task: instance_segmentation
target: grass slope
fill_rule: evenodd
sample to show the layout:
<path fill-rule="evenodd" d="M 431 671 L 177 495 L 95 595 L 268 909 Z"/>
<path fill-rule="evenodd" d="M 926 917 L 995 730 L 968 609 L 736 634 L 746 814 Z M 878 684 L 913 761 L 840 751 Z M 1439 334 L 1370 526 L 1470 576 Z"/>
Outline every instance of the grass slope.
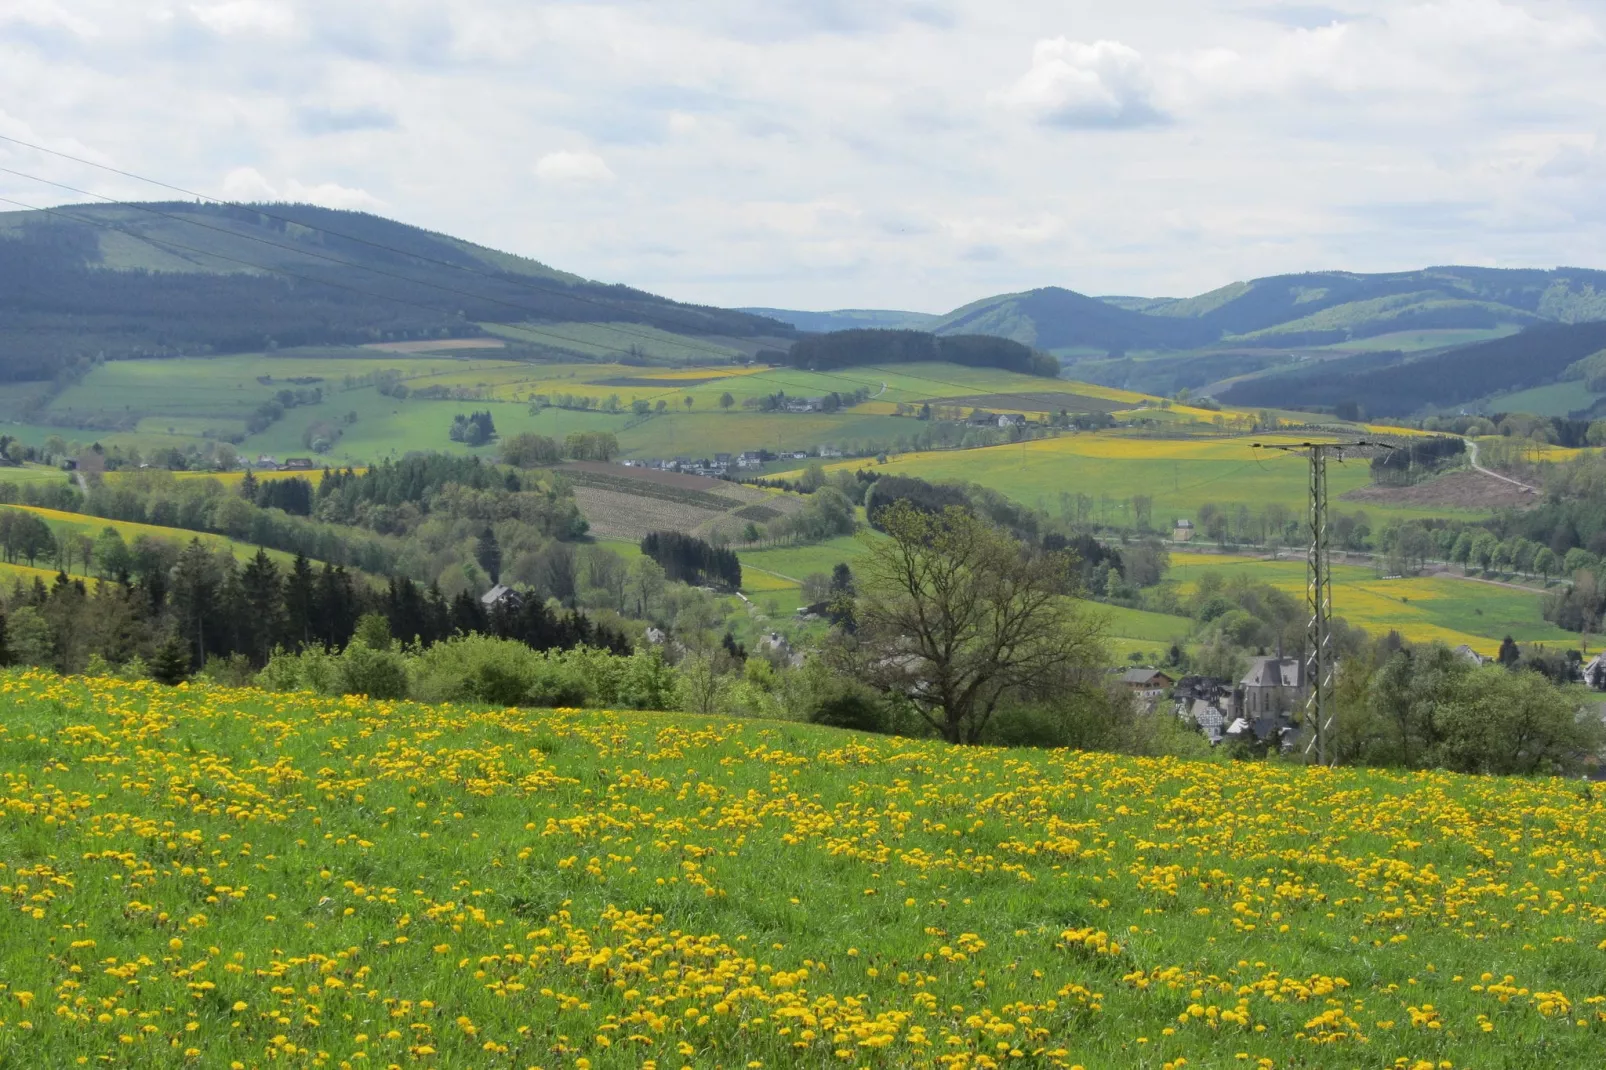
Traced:
<path fill-rule="evenodd" d="M 1486 656 L 1497 653 L 1501 641 L 1507 634 L 1524 643 L 1545 643 L 1560 647 L 1579 645 L 1580 637 L 1542 619 L 1539 593 L 1445 576 L 1379 579 L 1372 568 L 1339 564 L 1334 567 L 1334 612 L 1350 623 L 1379 635 L 1395 629 L 1412 642 L 1443 642 L 1452 647 L 1464 643 Z M 1307 570 L 1301 558 L 1274 560 L 1173 552 L 1170 577 L 1189 586 L 1202 572 L 1243 573 L 1303 598 Z"/>
<path fill-rule="evenodd" d="M 918 476 L 930 480 L 952 479 L 980 483 L 1025 504 L 1059 513 L 1061 494 L 1083 494 L 1095 497 L 1111 522 L 1130 521 L 1125 504 L 1135 494 L 1153 498 L 1153 523 L 1167 525 L 1178 517 L 1193 517 L 1202 503 L 1245 503 L 1255 507 L 1274 501 L 1302 511 L 1308 494 L 1306 461 L 1298 457 L 1251 448 L 1251 439 L 1238 437 L 1149 439 L 1117 434 L 1080 434 L 981 449 L 902 454 L 875 468 L 878 472 Z M 1364 464 L 1334 465 L 1328 474 L 1333 498 L 1370 483 Z M 1419 511 L 1384 507 L 1372 510 L 1394 516 L 1417 515 Z M 854 469 L 865 463 L 857 460 L 826 467 Z M 1294 440 L 1261 435 L 1252 441 L 1276 442 Z"/>
<path fill-rule="evenodd" d="M 457 708 L 0 674 L 9 710 L 0 732 L 0 884 L 12 911 L 0 934 L 0 1059 L 13 1066 L 340 1065 L 615 1067 L 669 1066 L 1084 1067 L 1492 1066 L 1528 1070 L 1597 1065 L 1606 1019 L 1601 954 L 1606 803 L 1568 783 L 948 747 L 795 725 L 661 714 Z"/>
<path fill-rule="evenodd" d="M 115 529 L 129 544 L 141 536 L 184 544 L 196 539 L 209 548 L 227 547 L 237 560 L 245 561 L 255 556 L 258 548 L 252 544 L 238 543 L 222 535 L 127 521 L 106 519 L 90 515 L 29 506 L 12 505 L 0 507 L 25 511 L 40 516 L 58 535 L 74 534 L 93 538 L 107 528 Z M 268 556 L 282 565 L 293 562 L 295 555 L 269 548 Z M 75 564 L 75 576 L 82 566 Z"/>

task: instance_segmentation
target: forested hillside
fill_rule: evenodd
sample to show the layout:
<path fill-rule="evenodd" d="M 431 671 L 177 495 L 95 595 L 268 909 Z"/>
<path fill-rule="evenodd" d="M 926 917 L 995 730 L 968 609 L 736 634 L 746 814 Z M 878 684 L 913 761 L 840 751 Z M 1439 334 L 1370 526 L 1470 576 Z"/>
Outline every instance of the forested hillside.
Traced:
<path fill-rule="evenodd" d="M 0 381 L 50 379 L 76 360 L 247 351 L 304 345 L 480 335 L 477 323 L 582 322 L 639 323 L 682 334 L 745 337 L 791 333 L 776 322 L 737 312 L 680 304 L 631 288 L 591 282 L 539 264 L 368 214 L 296 205 L 238 206 L 174 203 L 76 206 L 44 212 L 0 214 Z"/>
<path fill-rule="evenodd" d="M 1606 347 L 1606 321 L 1573 325 L 1540 325 L 1512 336 L 1458 348 L 1390 366 L 1356 366 L 1349 362 L 1301 367 L 1295 371 L 1239 382 L 1219 396 L 1226 403 L 1245 406 L 1332 407 L 1353 401 L 1373 416 L 1404 416 L 1427 406 L 1446 406 L 1472 401 L 1500 391 L 1539 384 L 1559 378 L 1574 363 Z"/>
<path fill-rule="evenodd" d="M 1170 319 L 1132 311 L 1060 287 L 1048 287 L 1020 293 L 1002 295 L 971 303 L 944 316 L 933 329 L 940 334 L 978 334 L 1002 336 L 1046 351 L 1087 347 L 1104 350 L 1139 348 L 1188 349 L 1215 341 L 1219 332 L 1185 319 Z"/>
<path fill-rule="evenodd" d="M 997 368 L 1024 374 L 1052 377 L 1058 376 L 1059 364 L 1054 359 L 1027 346 L 1007 339 L 977 335 L 938 336 L 927 332 L 908 330 L 856 329 L 806 337 L 793 344 L 787 357 L 788 363 L 799 368 L 816 371 L 856 366 L 940 361 L 976 367 Z"/>

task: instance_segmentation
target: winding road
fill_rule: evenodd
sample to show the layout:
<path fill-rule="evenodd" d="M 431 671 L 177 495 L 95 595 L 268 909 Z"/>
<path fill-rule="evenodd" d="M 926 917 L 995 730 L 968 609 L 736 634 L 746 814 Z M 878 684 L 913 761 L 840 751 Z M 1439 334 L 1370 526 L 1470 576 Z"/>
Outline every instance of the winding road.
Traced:
<path fill-rule="evenodd" d="M 1475 440 L 1471 438 L 1464 438 L 1469 450 L 1470 458 L 1470 466 L 1476 471 L 1520 488 L 1528 493 L 1537 495 L 1541 493 L 1539 489 L 1512 478 L 1493 471 L 1482 466 L 1478 462 L 1478 446 Z"/>

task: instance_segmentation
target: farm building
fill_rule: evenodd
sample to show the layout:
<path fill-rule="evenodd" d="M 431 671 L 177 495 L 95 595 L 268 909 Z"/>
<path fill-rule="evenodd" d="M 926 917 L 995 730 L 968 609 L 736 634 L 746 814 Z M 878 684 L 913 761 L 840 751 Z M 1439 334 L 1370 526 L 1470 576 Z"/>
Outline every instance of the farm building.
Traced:
<path fill-rule="evenodd" d="M 480 601 L 487 610 L 495 609 L 500 607 L 509 611 L 515 611 L 521 608 L 523 604 L 523 597 L 510 587 L 498 583 L 482 595 Z"/>
<path fill-rule="evenodd" d="M 1169 688 L 1175 683 L 1174 679 L 1162 671 L 1151 668 L 1133 668 L 1121 673 L 1120 682 L 1128 688 L 1136 698 L 1151 704 L 1160 699 Z"/>
<path fill-rule="evenodd" d="M 1173 533 L 1173 542 L 1189 542 L 1194 537 L 1195 527 L 1189 519 L 1178 519 L 1175 523 Z"/>

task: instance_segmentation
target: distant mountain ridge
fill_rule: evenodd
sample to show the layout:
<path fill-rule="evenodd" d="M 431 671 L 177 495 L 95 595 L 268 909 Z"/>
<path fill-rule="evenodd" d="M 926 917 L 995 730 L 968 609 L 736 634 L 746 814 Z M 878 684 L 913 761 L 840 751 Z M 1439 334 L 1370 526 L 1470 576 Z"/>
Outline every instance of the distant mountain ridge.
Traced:
<path fill-rule="evenodd" d="M 469 336 L 481 333 L 478 323 L 632 323 L 696 337 L 788 337 L 795 332 L 774 320 L 723 309 L 681 303 L 628 287 L 594 282 L 531 260 L 366 213 L 297 205 L 223 205 L 178 203 L 73 205 L 47 211 L 0 213 L 0 380 L 50 379 L 65 367 L 87 359 L 253 351 L 287 346 Z"/>
<path fill-rule="evenodd" d="M 1510 269 L 1446 266 L 1411 271 L 1369 274 L 1329 271 L 1273 276 L 1234 283 L 1191 298 L 1092 297 L 1054 286 L 985 297 L 940 316 L 885 310 L 845 310 L 815 313 L 753 308 L 739 310 L 779 319 L 811 333 L 861 328 L 930 330 L 938 334 L 987 334 L 1006 338 L 1065 357 L 1084 357 L 1097 349 L 1116 356 L 1127 351 L 1183 351 L 1219 345 L 1251 349 L 1333 345 L 1401 331 L 1516 328 L 1542 323 L 1575 323 L 1606 319 L 1606 271 L 1577 268 Z"/>
<path fill-rule="evenodd" d="M 1544 323 L 1575 323 L 1606 319 L 1606 271 L 1583 269 L 1496 269 L 1452 266 L 1376 275 L 1328 271 L 1270 277 L 1235 283 L 1191 298 L 1089 297 L 1054 286 L 986 298 L 949 313 L 933 329 L 939 332 L 991 333 L 1071 357 L 1076 348 L 1103 347 L 1110 350 L 1193 349 L 1211 345 L 1256 348 L 1331 345 L 1406 330 L 1483 329 Z"/>
<path fill-rule="evenodd" d="M 765 317 L 789 324 L 801 331 L 823 333 L 853 329 L 928 330 L 942 317 L 933 314 L 894 310 L 846 309 L 827 311 L 809 311 L 756 307 L 743 307 L 734 311 Z"/>

